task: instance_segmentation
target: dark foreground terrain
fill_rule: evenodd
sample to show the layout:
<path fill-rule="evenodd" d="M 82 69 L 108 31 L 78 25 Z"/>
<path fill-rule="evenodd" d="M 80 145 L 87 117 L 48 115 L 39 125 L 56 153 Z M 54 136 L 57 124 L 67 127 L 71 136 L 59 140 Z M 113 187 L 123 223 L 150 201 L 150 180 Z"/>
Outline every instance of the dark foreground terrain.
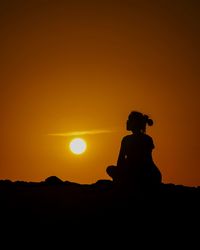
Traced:
<path fill-rule="evenodd" d="M 0 180 L 0 197 L 1 205 L 0 209 L 1 219 L 1 228 L 4 234 L 22 234 L 34 231 L 35 236 L 39 232 L 44 234 L 48 232 L 49 240 L 57 234 L 64 234 L 67 241 L 74 237 L 77 239 L 73 242 L 79 241 L 80 236 L 90 239 L 98 238 L 99 243 L 107 238 L 115 247 L 120 239 L 124 242 L 136 242 L 142 236 L 142 240 L 140 244 L 149 242 L 153 240 L 157 242 L 162 239 L 163 244 L 169 243 L 173 238 L 182 242 L 189 239 L 190 245 L 195 242 L 199 238 L 200 208 L 200 187 L 192 187 L 170 184 L 162 184 L 159 189 L 153 192 L 144 191 L 136 192 L 132 190 L 122 189 L 117 188 L 110 180 L 100 180 L 93 184 L 80 184 L 62 180 L 52 175 L 42 182 L 31 182 Z"/>

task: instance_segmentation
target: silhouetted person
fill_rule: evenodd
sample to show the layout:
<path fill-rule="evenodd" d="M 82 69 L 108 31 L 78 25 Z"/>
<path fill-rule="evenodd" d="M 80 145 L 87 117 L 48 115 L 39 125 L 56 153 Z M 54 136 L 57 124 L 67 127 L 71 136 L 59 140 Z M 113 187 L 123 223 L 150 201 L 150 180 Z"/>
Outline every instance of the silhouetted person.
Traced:
<path fill-rule="evenodd" d="M 148 116 L 136 111 L 133 111 L 129 114 L 126 126 L 127 131 L 132 131 L 132 134 L 124 137 L 121 142 L 121 146 L 117 162 L 117 166 L 111 166 L 107 167 L 106 171 L 108 175 L 112 178 L 114 182 L 118 184 L 127 185 L 137 189 L 138 188 L 154 188 L 158 187 L 161 183 L 162 178 L 161 174 L 159 170 L 155 164 L 152 158 L 152 151 L 154 148 L 154 144 L 152 138 L 146 134 L 146 125 L 152 126 L 153 122 Z"/>

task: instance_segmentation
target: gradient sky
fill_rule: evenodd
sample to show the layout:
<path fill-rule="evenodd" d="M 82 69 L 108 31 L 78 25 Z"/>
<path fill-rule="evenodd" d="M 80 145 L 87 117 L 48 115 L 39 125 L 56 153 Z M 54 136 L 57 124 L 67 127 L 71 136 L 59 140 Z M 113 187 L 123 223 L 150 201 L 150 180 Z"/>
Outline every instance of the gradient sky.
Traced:
<path fill-rule="evenodd" d="M 163 182 L 195 186 L 200 184 L 200 86 L 199 81 L 200 7 L 199 0 L 143 0 L 84 1 L 38 0 L 0 0 L 1 41 L 1 57 L 0 96 L 1 114 L 0 179 L 40 181 L 51 175 L 55 175 L 62 179 L 82 183 L 92 183 L 100 179 L 108 179 L 105 170 L 107 166 L 116 163 L 122 137 L 127 134 L 125 123 L 130 110 L 137 110 L 148 114 L 154 121 L 154 126 L 147 129 L 147 133 L 153 137 L 155 146 L 153 157 L 163 176 Z M 67 145 L 74 136 L 68 134 L 74 131 L 94 131 L 81 135 L 88 143 L 87 153 L 78 157 L 70 153 Z M 48 134 L 65 134 L 69 136 L 53 136 Z"/>

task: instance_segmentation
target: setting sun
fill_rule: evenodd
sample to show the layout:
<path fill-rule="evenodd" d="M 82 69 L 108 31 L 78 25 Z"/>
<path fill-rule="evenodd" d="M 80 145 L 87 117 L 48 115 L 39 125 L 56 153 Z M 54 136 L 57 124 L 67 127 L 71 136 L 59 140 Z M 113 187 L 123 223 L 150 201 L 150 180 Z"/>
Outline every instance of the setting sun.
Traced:
<path fill-rule="evenodd" d="M 76 138 L 74 139 L 70 142 L 69 147 L 72 153 L 76 154 L 77 155 L 82 154 L 86 151 L 87 145 L 85 141 L 86 140 L 84 140 L 81 138 Z"/>

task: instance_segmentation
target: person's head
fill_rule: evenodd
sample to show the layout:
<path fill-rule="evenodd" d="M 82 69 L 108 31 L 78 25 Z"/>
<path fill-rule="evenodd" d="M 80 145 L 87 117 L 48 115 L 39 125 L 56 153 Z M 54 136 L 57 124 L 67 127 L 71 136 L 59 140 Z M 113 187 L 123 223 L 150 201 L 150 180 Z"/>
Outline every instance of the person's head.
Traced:
<path fill-rule="evenodd" d="M 153 120 L 148 117 L 148 115 L 143 114 L 140 112 L 136 111 L 132 111 L 129 115 L 128 118 L 126 125 L 126 129 L 129 131 L 136 132 L 140 132 L 145 133 L 146 131 L 146 125 L 152 126 L 153 124 Z"/>

